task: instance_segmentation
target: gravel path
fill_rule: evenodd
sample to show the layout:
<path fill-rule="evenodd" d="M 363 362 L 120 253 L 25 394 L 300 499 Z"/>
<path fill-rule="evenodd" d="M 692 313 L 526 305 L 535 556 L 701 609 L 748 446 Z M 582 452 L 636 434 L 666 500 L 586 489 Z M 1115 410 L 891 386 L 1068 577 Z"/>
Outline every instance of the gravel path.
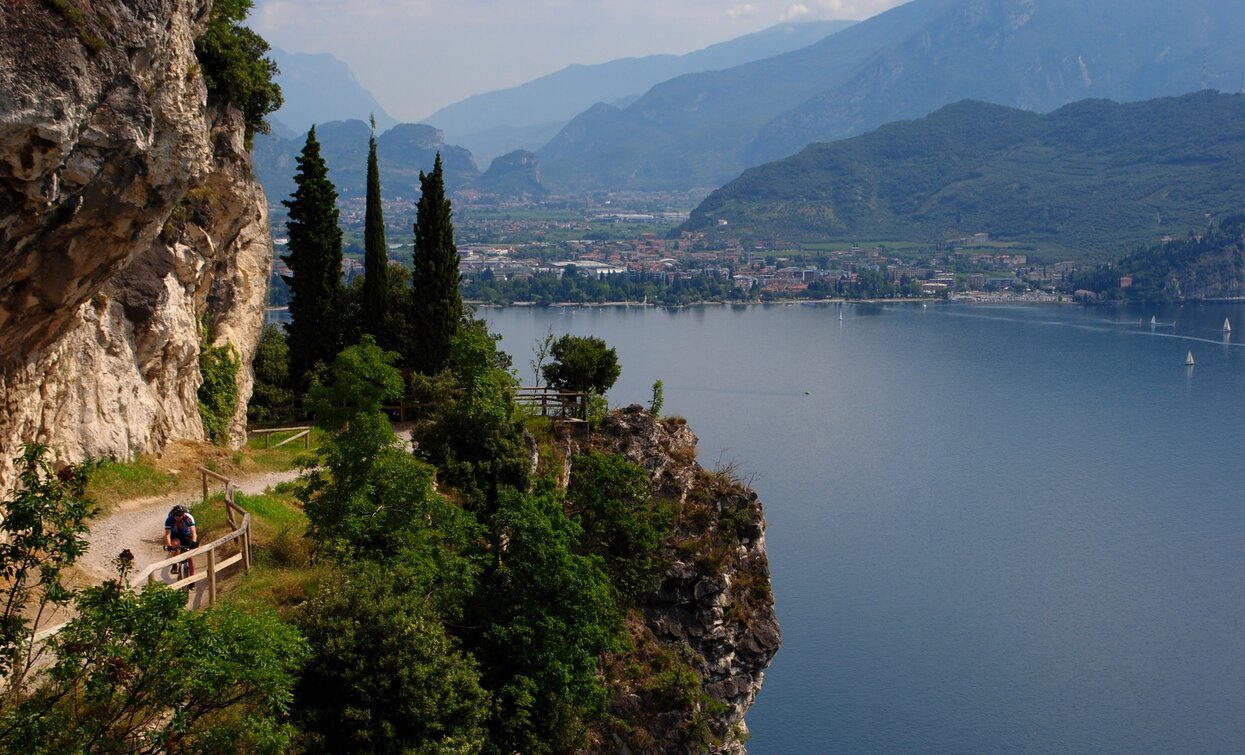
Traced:
<path fill-rule="evenodd" d="M 190 504 L 198 502 L 198 494 L 182 491 L 175 494 L 130 500 L 121 503 L 111 514 L 92 522 L 89 534 L 89 548 L 77 565 L 89 582 L 98 582 L 116 575 L 112 562 L 122 550 L 129 549 L 135 558 L 133 573 L 139 573 L 149 565 L 168 558 L 163 549 L 164 521 L 170 508 L 177 503 Z M 245 494 L 256 495 L 280 483 L 297 478 L 298 470 L 288 470 L 236 479 L 236 489 Z"/>

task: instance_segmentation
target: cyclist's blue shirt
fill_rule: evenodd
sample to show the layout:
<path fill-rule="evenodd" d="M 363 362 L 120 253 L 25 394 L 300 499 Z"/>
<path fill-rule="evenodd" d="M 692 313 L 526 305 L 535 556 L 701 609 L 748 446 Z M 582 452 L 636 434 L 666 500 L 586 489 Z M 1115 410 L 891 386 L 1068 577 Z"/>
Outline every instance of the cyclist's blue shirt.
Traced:
<path fill-rule="evenodd" d="M 165 528 L 171 531 L 172 536 L 177 537 L 189 537 L 191 527 L 195 526 L 195 522 L 192 515 L 188 513 L 183 517 L 180 527 L 172 515 L 166 516 Z"/>

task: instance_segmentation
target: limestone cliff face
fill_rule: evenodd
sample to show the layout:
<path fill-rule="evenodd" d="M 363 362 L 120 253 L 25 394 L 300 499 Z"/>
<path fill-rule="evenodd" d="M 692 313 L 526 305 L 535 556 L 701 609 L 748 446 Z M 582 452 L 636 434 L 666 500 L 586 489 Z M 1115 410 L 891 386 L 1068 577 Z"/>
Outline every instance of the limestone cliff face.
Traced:
<path fill-rule="evenodd" d="M 636 650 L 621 669 L 606 669 L 613 695 L 610 713 L 625 720 L 645 722 L 646 732 L 633 724 L 625 735 L 614 732 L 600 749 L 613 752 L 677 752 L 744 753 L 747 733 L 744 717 L 762 686 L 763 674 L 779 647 L 781 636 L 774 608 L 765 542 L 763 510 L 756 494 L 727 471 L 707 472 L 696 460 L 697 439 L 682 419 L 658 420 L 638 405 L 609 413 L 588 444 L 594 448 L 619 454 L 650 471 L 655 496 L 676 504 L 675 530 L 663 555 L 667 564 L 658 589 L 641 600 L 642 619 L 629 627 Z M 699 699 L 679 687 L 664 660 L 676 655 L 696 672 L 706 698 Z M 656 684 L 633 673 L 639 665 L 661 670 Z"/>
<path fill-rule="evenodd" d="M 263 191 L 252 178 L 241 116 L 232 108 L 209 104 L 193 43 L 206 24 L 209 0 L 120 0 L 110 3 L 79 4 L 26 1 L 0 4 L 0 451 L 6 466 L 20 441 L 39 441 L 52 447 L 66 460 L 160 451 L 169 440 L 204 437 L 197 406 L 200 322 L 208 320 L 215 340 L 232 342 L 242 360 L 235 430 L 242 428 L 251 384 L 249 366 L 262 326 L 262 302 L 272 256 Z M 7 481 L 0 465 L 0 488 Z"/>

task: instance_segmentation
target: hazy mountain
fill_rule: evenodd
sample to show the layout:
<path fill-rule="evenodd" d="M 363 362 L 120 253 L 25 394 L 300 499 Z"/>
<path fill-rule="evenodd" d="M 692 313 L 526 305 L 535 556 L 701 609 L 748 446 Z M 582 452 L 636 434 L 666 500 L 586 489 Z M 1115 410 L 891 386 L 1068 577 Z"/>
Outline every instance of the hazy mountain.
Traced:
<path fill-rule="evenodd" d="M 535 198 L 545 196 L 548 192 L 541 183 L 539 161 L 535 154 L 522 150 L 517 150 L 493 160 L 487 171 L 476 181 L 474 188 L 481 193 L 505 197 L 520 197 Z"/>
<path fill-rule="evenodd" d="M 418 175 L 420 171 L 431 171 L 437 151 L 441 153 L 447 189 L 453 191 L 472 185 L 480 174 L 470 152 L 460 147 L 446 144 L 442 132 L 430 126 L 415 124 L 399 124 L 377 136 L 377 151 L 383 191 L 386 198 L 417 198 L 420 193 Z M 366 165 L 370 128 L 366 122 L 353 120 L 325 122 L 317 125 L 317 137 L 332 180 L 342 198 L 366 195 Z M 293 176 L 296 170 L 296 158 L 307 140 L 305 132 L 292 139 L 279 138 L 274 135 L 256 135 L 253 156 L 256 172 L 270 201 L 286 200 L 294 189 Z"/>
<path fill-rule="evenodd" d="M 997 240 L 1049 243 L 1088 257 L 1112 257 L 1168 235 L 1181 237 L 1205 227 L 1207 218 L 1245 209 L 1245 96 L 1204 92 L 1122 105 L 1099 99 L 1076 102 L 1046 115 L 973 101 L 955 103 L 919 120 L 894 123 L 849 140 L 811 145 L 795 156 L 749 170 L 708 197 L 692 214 L 684 229 L 745 238 L 942 241 L 982 232 Z"/>
<path fill-rule="evenodd" d="M 285 104 L 272 116 L 293 131 L 305 134 L 312 124 L 351 119 L 365 120 L 374 113 L 379 129 L 388 129 L 398 122 L 386 113 L 371 93 L 360 85 L 347 65 L 330 54 L 311 54 L 289 53 L 273 47 L 270 55 L 280 69 L 277 81 L 282 89 Z"/>
<path fill-rule="evenodd" d="M 594 107 L 581 114 L 540 151 L 546 184 L 555 189 L 626 188 L 686 188 L 719 185 L 747 166 L 793 152 L 808 143 L 854 135 L 896 119 L 918 117 L 959 99 L 973 98 L 1042 112 L 1085 97 L 1105 97 L 1125 101 L 1194 91 L 1203 83 L 1235 91 L 1245 70 L 1245 47 L 1237 38 L 1245 23 L 1245 3 L 1233 0 L 916 0 L 846 29 L 804 49 L 722 71 L 684 76 L 659 85 L 625 108 Z"/>
<path fill-rule="evenodd" d="M 849 21 L 816 21 L 781 25 L 682 55 L 660 55 L 621 59 L 594 65 L 573 65 L 519 86 L 473 96 L 435 112 L 423 120 L 445 130 L 451 140 L 469 147 L 475 154 L 486 157 L 519 148 L 536 149 L 553 137 L 567 121 L 594 103 L 636 98 L 655 84 L 684 74 L 727 68 L 807 46 L 853 24 Z"/>

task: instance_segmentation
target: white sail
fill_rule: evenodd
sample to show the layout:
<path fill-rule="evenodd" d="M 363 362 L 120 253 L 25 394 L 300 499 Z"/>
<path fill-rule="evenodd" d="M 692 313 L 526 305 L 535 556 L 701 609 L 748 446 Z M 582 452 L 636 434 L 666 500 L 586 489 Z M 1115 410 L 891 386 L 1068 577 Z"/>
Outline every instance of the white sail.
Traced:
<path fill-rule="evenodd" d="M 1186 363 L 1185 361 L 1186 366 L 1193 366 L 1195 362 L 1194 363 L 1194 358 L 1191 352 L 1192 351 L 1188 351 L 1186 359 Z"/>
<path fill-rule="evenodd" d="M 1231 328 L 1230 323 L 1228 318 L 1225 318 L 1222 330 L 1226 333 L 1231 332 Z"/>
<path fill-rule="evenodd" d="M 1153 316 L 1152 317 L 1150 321 L 1150 325 L 1153 326 L 1157 324 L 1156 316 L 1151 315 Z"/>

